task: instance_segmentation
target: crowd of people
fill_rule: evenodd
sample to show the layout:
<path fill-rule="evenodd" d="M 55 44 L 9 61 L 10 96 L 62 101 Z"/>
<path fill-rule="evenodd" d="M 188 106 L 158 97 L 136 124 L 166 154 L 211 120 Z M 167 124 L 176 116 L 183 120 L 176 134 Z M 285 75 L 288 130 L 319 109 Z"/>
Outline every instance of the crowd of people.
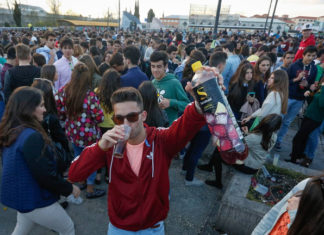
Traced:
<path fill-rule="evenodd" d="M 49 31 L 1 31 L 0 60 L 1 79 L 0 84 L 0 145 L 2 164 L 1 203 L 17 211 L 17 222 L 13 234 L 28 234 L 34 222 L 63 234 L 75 234 L 73 221 L 64 209 L 69 203 L 79 203 L 81 190 L 86 190 L 85 196 L 88 200 L 104 196 L 106 191 L 95 187 L 104 180 L 109 186 L 108 203 L 109 224 L 107 234 L 164 234 L 164 221 L 169 211 L 170 187 L 168 172 L 172 159 L 177 157 L 183 160 L 182 170 L 185 186 L 200 186 L 205 184 L 222 189 L 222 154 L 216 146 L 207 165 L 197 165 L 199 160 L 210 141 L 211 135 L 205 119 L 192 91 L 193 64 L 199 61 L 214 73 L 225 93 L 232 110 L 244 133 L 248 154 L 244 160 L 237 160 L 232 166 L 243 173 L 254 174 L 265 164 L 267 155 L 274 148 L 281 152 L 284 138 L 290 125 L 298 115 L 303 118 L 301 124 L 291 143 L 291 155 L 285 160 L 308 168 L 315 156 L 319 138 L 324 128 L 324 39 L 314 37 L 309 27 L 304 27 L 300 39 L 286 35 L 240 34 L 221 32 L 214 41 L 211 33 L 183 33 L 175 31 L 146 32 L 108 31 L 68 32 L 63 30 Z M 322 208 L 324 203 L 324 178 L 312 178 L 298 186 L 298 194 L 287 195 L 256 227 L 254 234 L 323 234 L 323 214 L 310 213 L 315 194 L 318 199 L 318 208 Z M 113 153 L 116 144 L 125 138 L 125 124 L 132 128 L 122 157 L 117 157 Z M 211 172 L 215 169 L 216 179 L 203 181 L 194 176 L 196 168 Z M 295 200 L 292 207 L 287 206 L 287 199 Z M 68 200 L 58 203 L 60 196 Z"/>

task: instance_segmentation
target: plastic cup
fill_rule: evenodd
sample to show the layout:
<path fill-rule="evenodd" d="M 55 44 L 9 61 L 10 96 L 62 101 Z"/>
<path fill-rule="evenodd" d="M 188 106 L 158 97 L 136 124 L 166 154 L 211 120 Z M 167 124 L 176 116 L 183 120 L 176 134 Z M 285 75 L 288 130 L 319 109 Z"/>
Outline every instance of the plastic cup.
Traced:
<path fill-rule="evenodd" d="M 123 140 L 118 140 L 113 152 L 113 156 L 117 158 L 123 158 L 123 156 L 126 144 L 128 139 L 130 135 L 131 129 L 131 127 L 127 125 L 123 125 L 124 127 L 125 136 Z"/>

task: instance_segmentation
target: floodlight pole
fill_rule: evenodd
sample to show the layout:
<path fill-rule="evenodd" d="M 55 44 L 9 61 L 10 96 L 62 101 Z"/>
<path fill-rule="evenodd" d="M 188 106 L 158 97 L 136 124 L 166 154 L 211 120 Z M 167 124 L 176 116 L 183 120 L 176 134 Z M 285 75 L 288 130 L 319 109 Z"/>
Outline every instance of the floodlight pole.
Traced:
<path fill-rule="evenodd" d="M 120 31 L 120 0 L 118 2 L 118 31 Z"/>
<path fill-rule="evenodd" d="M 215 22 L 213 35 L 213 39 L 216 40 L 217 36 L 217 32 L 218 28 L 219 18 L 221 7 L 221 2 L 223 1 L 219 0 L 218 1 L 217 11 L 216 13 Z"/>
<path fill-rule="evenodd" d="M 268 31 L 268 35 L 270 35 L 273 22 L 275 14 L 275 13 L 277 6 L 278 0 L 276 0 L 275 5 L 273 12 L 272 18 L 271 19 L 270 26 Z"/>
<path fill-rule="evenodd" d="M 268 12 L 265 24 L 264 29 L 264 33 L 265 35 L 267 25 L 270 12 L 272 4 L 272 0 L 271 0 Z"/>

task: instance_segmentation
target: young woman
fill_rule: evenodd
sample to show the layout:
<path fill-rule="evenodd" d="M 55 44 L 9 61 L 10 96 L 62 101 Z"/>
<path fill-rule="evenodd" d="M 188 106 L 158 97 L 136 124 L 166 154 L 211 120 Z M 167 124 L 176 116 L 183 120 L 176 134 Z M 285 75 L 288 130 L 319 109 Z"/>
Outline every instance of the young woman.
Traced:
<path fill-rule="evenodd" d="M 60 89 L 55 97 L 59 116 L 62 121 L 65 121 L 65 131 L 74 148 L 75 158 L 81 153 L 84 148 L 96 142 L 101 137 L 101 133 L 98 124 L 104 121 L 104 116 L 99 103 L 99 100 L 92 89 L 92 79 L 88 67 L 80 61 L 73 70 L 70 82 L 64 87 Z M 105 194 L 105 190 L 95 189 L 93 188 L 96 174 L 95 172 L 87 179 L 87 198 L 94 198 L 102 196 Z"/>
<path fill-rule="evenodd" d="M 161 127 L 168 127 L 169 125 L 168 121 L 167 120 L 167 115 L 160 108 L 158 104 L 158 100 L 157 91 L 151 81 L 145 81 L 141 83 L 142 84 L 138 88 L 143 98 L 144 110 L 147 111 L 147 117 L 145 122 L 148 126 Z"/>
<path fill-rule="evenodd" d="M 244 173 L 248 174 L 252 174 L 256 173 L 258 169 L 262 167 L 266 160 L 266 156 L 271 150 L 275 144 L 277 135 L 276 134 L 280 127 L 282 120 L 281 116 L 277 114 L 271 114 L 262 119 L 262 121 L 255 128 L 251 133 L 248 133 L 247 128 L 242 129 L 247 135 L 245 139 L 249 154 L 242 164 L 242 162 L 236 162 L 238 163 L 233 165 L 236 169 Z M 210 164 L 202 165 L 198 169 L 209 171 L 212 171 L 213 167 L 215 168 L 216 180 L 206 180 L 205 182 L 206 184 L 220 188 L 222 188 L 222 162 L 221 155 L 216 148 L 209 163 Z"/>
<path fill-rule="evenodd" d="M 4 116 L 0 125 L 0 147 L 2 155 L 3 172 L 1 186 L 1 202 L 5 205 L 16 210 L 18 214 L 16 227 L 12 234 L 16 235 L 21 234 L 27 234 L 35 223 L 56 231 L 61 234 L 75 235 L 73 222 L 69 216 L 57 202 L 60 195 L 67 196 L 72 193 L 77 198 L 80 194 L 80 189 L 61 178 L 61 174 L 56 167 L 56 161 L 51 141 L 44 130 L 41 124 L 45 111 L 43 95 L 40 90 L 30 87 L 20 87 L 15 90 L 9 99 Z"/>
<path fill-rule="evenodd" d="M 267 81 L 270 76 L 270 72 L 271 60 L 269 57 L 265 56 L 264 56 L 260 58 L 259 59 L 256 63 L 254 69 L 253 76 L 255 83 L 256 97 L 259 101 L 262 106 L 262 104 L 267 94 Z"/>
<path fill-rule="evenodd" d="M 104 62 L 102 62 L 98 68 L 99 72 L 101 76 L 106 72 L 104 71 L 107 71 L 110 67 L 109 63 L 112 56 L 112 52 L 111 52 L 107 50 L 106 51 L 104 54 Z"/>
<path fill-rule="evenodd" d="M 125 68 L 124 63 L 124 59 L 122 54 L 118 52 L 114 54 L 113 55 L 109 63 L 111 67 L 118 71 L 120 73 L 124 72 Z"/>
<path fill-rule="evenodd" d="M 93 91 L 96 87 L 98 87 L 102 78 L 101 77 L 99 74 L 99 72 L 97 66 L 94 61 L 90 55 L 84 55 L 79 58 L 79 61 L 84 63 L 88 68 L 90 73 L 90 77 L 92 78 L 92 87 Z"/>
<path fill-rule="evenodd" d="M 286 114 L 288 105 L 288 89 L 289 83 L 288 76 L 286 72 L 282 70 L 278 70 L 273 72 L 267 82 L 268 91 L 269 93 L 263 103 L 261 108 L 256 111 L 250 116 L 242 120 L 242 124 L 249 122 L 253 118 L 257 118 L 261 120 L 266 116 L 273 113 L 280 115 L 281 114 Z"/>
<path fill-rule="evenodd" d="M 233 80 L 237 82 L 234 82 L 230 83 L 229 88 L 228 101 L 237 120 L 241 120 L 241 115 L 240 110 L 244 103 L 246 102 L 247 98 L 247 94 L 250 92 L 254 92 L 253 70 L 252 64 L 248 63 L 244 63 L 238 71 L 231 79 L 231 81 Z"/>
<path fill-rule="evenodd" d="M 55 83 L 58 79 L 58 74 L 54 65 L 44 65 L 41 69 L 41 78 L 42 78 L 46 79 L 50 81 L 52 85 L 52 89 L 54 96 L 57 92 L 57 91 L 54 86 Z"/>

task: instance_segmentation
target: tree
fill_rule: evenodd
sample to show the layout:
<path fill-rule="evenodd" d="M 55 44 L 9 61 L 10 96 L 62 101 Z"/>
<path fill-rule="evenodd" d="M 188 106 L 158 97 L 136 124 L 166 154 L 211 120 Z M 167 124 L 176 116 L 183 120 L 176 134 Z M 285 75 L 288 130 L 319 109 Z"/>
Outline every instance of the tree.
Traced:
<path fill-rule="evenodd" d="M 51 13 L 55 15 L 59 15 L 61 4 L 62 3 L 58 0 L 48 0 L 48 4 L 50 8 Z"/>
<path fill-rule="evenodd" d="M 139 19 L 140 19 L 139 8 L 139 4 L 137 0 L 135 3 L 135 5 L 134 16 L 138 18 Z"/>
<path fill-rule="evenodd" d="M 148 12 L 147 18 L 147 22 L 150 23 L 151 23 L 153 19 L 155 16 L 155 14 L 151 8 Z"/>
<path fill-rule="evenodd" d="M 15 0 L 14 4 L 13 17 L 17 27 L 21 27 L 21 10 L 19 5 L 16 0 Z"/>

